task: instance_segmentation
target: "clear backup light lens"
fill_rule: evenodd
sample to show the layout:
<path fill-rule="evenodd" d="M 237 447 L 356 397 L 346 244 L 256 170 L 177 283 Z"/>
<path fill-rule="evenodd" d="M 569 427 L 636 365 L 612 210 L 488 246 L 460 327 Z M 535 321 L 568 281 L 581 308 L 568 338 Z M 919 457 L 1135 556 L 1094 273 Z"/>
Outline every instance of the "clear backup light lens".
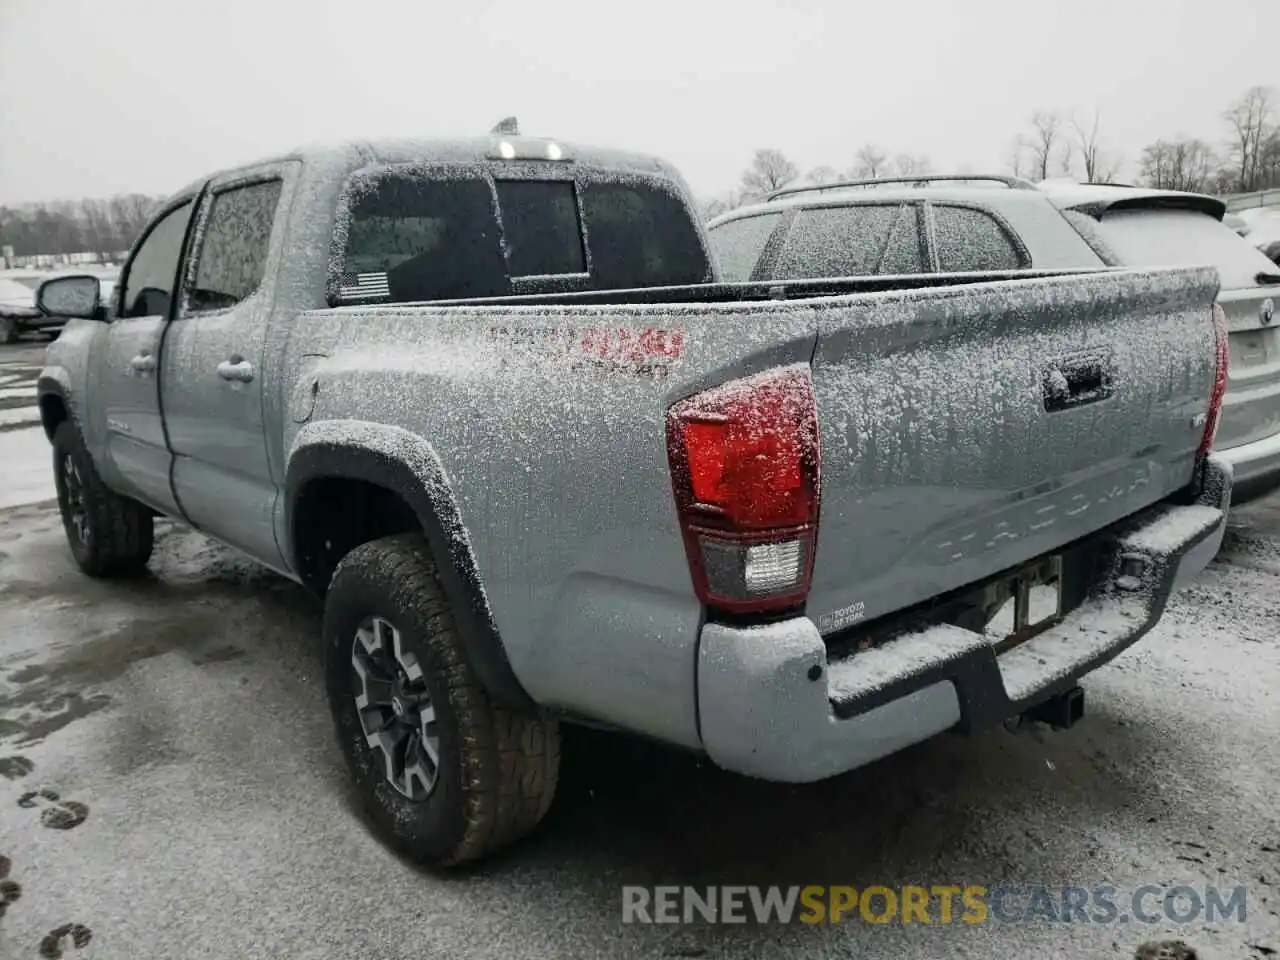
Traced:
<path fill-rule="evenodd" d="M 803 543 L 800 539 L 787 542 L 758 544 L 747 547 L 745 551 L 744 578 L 745 592 L 752 595 L 773 593 L 794 588 L 799 581 L 803 565 Z"/>
<path fill-rule="evenodd" d="M 705 532 L 698 535 L 702 570 L 705 574 L 707 595 L 722 603 L 754 603 L 760 598 L 794 595 L 803 585 L 808 569 L 807 563 L 811 534 L 805 533 L 793 539 L 774 542 L 744 543 L 725 540 Z"/>
<path fill-rule="evenodd" d="M 555 143 L 548 143 L 546 147 L 546 153 L 547 159 L 555 161 L 563 158 L 563 152 L 559 145 Z"/>
<path fill-rule="evenodd" d="M 510 160 L 516 158 L 516 152 L 515 148 L 510 142 L 502 141 L 499 145 L 498 150 L 501 158 Z"/>

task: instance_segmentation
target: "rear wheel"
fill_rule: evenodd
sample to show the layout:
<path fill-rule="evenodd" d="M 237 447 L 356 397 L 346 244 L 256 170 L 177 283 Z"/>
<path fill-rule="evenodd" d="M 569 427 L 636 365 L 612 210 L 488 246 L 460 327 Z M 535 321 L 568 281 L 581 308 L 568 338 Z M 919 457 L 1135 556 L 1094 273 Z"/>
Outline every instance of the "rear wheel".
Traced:
<path fill-rule="evenodd" d="M 473 673 L 423 537 L 403 534 L 358 546 L 339 563 L 326 597 L 324 623 L 326 683 L 337 734 L 365 810 L 377 832 L 400 851 L 422 863 L 449 866 L 481 858 L 519 839 L 540 823 L 553 798 L 559 770 L 559 726 L 553 721 L 521 716 L 493 703 Z"/>
<path fill-rule="evenodd" d="M 152 513 L 137 501 L 118 495 L 107 487 L 97 472 L 74 423 L 67 419 L 56 428 L 53 440 L 55 482 L 59 507 L 68 541 L 75 560 L 83 572 L 95 577 L 126 576 L 144 571 L 153 548 L 154 525 Z"/>

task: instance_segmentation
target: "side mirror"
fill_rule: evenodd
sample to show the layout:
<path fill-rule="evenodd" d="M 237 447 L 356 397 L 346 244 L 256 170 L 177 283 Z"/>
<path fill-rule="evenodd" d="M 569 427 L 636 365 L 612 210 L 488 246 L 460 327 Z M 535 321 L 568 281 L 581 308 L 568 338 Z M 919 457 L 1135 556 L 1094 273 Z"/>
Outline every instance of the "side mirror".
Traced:
<path fill-rule="evenodd" d="M 36 305 L 45 315 L 69 318 L 96 319 L 99 315 L 100 301 L 100 282 L 97 277 L 89 275 L 76 275 L 50 279 L 41 284 L 36 293 Z"/>

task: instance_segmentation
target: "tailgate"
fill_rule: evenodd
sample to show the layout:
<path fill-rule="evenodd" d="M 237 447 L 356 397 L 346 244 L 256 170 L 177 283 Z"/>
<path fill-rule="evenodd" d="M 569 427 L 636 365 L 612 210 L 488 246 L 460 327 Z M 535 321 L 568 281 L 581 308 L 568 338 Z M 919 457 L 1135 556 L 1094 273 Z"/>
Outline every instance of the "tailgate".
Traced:
<path fill-rule="evenodd" d="M 824 633 L 904 608 L 1003 571 L 1110 525 L 1190 484 L 1215 371 L 1211 311 L 1219 281 L 1213 269 L 1179 268 L 1014 281 L 844 300 L 818 307 L 818 340 L 812 367 L 821 443 L 821 516 L 809 613 Z"/>

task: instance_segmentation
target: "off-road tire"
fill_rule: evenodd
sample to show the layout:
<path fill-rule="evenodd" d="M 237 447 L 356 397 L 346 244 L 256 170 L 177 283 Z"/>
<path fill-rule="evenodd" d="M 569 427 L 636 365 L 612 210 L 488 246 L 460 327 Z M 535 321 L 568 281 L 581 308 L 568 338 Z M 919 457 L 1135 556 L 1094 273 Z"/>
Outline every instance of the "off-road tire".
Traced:
<path fill-rule="evenodd" d="M 557 722 L 519 715 L 492 702 L 470 666 L 451 608 L 440 586 L 426 540 L 421 535 L 398 535 L 367 543 L 351 551 L 338 565 L 325 598 L 323 634 L 326 684 L 338 738 L 363 807 L 376 832 L 402 854 L 431 866 L 453 866 L 483 858 L 531 832 L 545 815 L 553 799 L 559 772 L 560 736 Z M 394 788 L 386 777 L 381 753 L 369 746 L 354 702 L 358 680 L 352 661 L 357 628 L 368 617 L 384 618 L 398 630 L 403 645 L 421 666 L 434 711 L 439 740 L 439 766 L 434 787 L 424 799 L 412 800 Z"/>
<path fill-rule="evenodd" d="M 77 427 L 71 420 L 65 420 L 56 428 L 53 439 L 53 466 L 59 506 L 71 551 L 80 569 L 90 576 L 101 578 L 121 577 L 142 573 L 152 553 L 154 538 L 154 519 L 150 510 L 135 500 L 120 495 L 109 489 L 98 474 Z M 78 474 L 88 535 L 82 540 L 75 525 L 65 469 L 69 457 Z"/>
<path fill-rule="evenodd" d="M 19 330 L 15 321 L 6 317 L 0 317 L 0 344 L 6 345 L 16 343 L 19 338 Z"/>

